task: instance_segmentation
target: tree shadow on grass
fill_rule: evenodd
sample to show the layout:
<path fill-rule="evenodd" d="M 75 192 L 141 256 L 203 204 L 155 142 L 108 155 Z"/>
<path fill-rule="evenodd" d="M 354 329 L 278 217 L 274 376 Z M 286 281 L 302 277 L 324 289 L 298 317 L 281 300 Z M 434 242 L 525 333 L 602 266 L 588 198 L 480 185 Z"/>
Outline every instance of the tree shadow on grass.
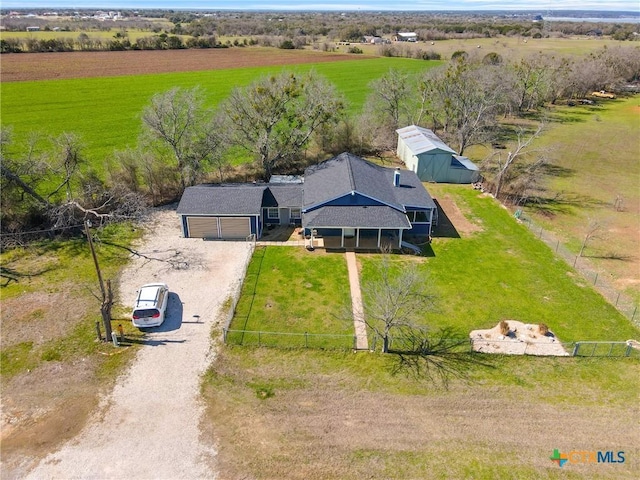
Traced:
<path fill-rule="evenodd" d="M 604 260 L 614 260 L 624 262 L 631 262 L 635 260 L 635 257 L 631 255 L 626 255 L 614 252 L 610 252 L 606 253 L 598 254 L 599 253 L 583 254 L 582 257 L 585 258 L 590 258 Z"/>
<path fill-rule="evenodd" d="M 574 215 L 577 209 L 592 209 L 604 207 L 610 204 L 586 195 L 572 194 L 564 194 L 560 193 L 552 197 L 546 197 L 542 195 L 529 197 L 525 205 L 532 211 L 547 217 L 551 217 L 560 214 Z"/>
<path fill-rule="evenodd" d="M 433 332 L 412 326 L 404 326 L 399 329 L 399 335 L 392 341 L 393 348 L 389 348 L 389 354 L 395 355 L 396 359 L 392 368 L 392 374 L 402 373 L 417 380 L 421 380 L 447 388 L 451 380 L 455 379 L 470 380 L 469 374 L 473 367 L 479 367 L 492 369 L 496 368 L 496 358 L 479 354 L 470 350 L 469 339 L 451 327 L 446 327 Z"/>
<path fill-rule="evenodd" d="M 42 275 L 51 271 L 56 268 L 52 266 L 33 272 L 27 272 L 5 266 L 0 266 L 0 278 L 5 279 L 1 285 L 2 287 L 6 287 L 12 282 L 18 283 L 22 279 L 30 279 Z"/>

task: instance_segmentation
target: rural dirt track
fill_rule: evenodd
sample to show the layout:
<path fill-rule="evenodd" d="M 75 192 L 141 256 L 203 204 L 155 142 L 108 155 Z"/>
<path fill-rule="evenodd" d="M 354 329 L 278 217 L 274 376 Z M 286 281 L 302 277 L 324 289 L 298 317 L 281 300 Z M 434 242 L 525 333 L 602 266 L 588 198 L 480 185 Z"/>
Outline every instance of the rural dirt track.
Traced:
<path fill-rule="evenodd" d="M 121 300 L 126 306 L 134 302 L 136 289 L 142 284 L 157 281 L 167 282 L 171 290 L 166 323 L 150 330 L 131 367 L 118 380 L 111 394 L 106 397 L 80 434 L 57 451 L 49 454 L 26 476 L 18 475 L 13 478 L 50 479 L 141 479 L 214 478 L 215 447 L 202 440 L 200 429 L 204 408 L 199 398 L 200 377 L 217 353 L 210 335 L 212 327 L 220 320 L 219 313 L 232 288 L 237 287 L 250 254 L 250 244 L 242 242 L 205 242 L 201 240 L 180 238 L 179 222 L 173 209 L 154 213 L 152 225 L 138 251 L 161 261 L 135 258 L 123 274 L 120 283 Z"/>
<path fill-rule="evenodd" d="M 245 48 L 165 50 L 151 51 L 76 52 L 46 53 L 3 54 L 0 65 L 0 80 L 4 82 L 99 77 L 213 70 L 248 67 L 287 65 L 294 65 L 303 63 L 330 62 L 359 59 L 363 56 L 329 53 L 304 50 L 286 50 L 251 47 Z"/>

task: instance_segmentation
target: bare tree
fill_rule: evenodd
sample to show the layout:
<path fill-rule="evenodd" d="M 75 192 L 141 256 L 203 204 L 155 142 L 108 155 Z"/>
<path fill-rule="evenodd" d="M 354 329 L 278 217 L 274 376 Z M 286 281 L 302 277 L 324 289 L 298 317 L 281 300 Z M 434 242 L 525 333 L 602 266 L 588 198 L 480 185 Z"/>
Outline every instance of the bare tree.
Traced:
<path fill-rule="evenodd" d="M 556 59 L 543 54 L 538 54 L 524 58 L 510 67 L 513 74 L 511 90 L 516 108 L 518 112 L 534 109 L 540 106 L 552 96 L 553 88 L 552 83 L 554 71 L 553 66 L 558 63 Z"/>
<path fill-rule="evenodd" d="M 539 124 L 535 132 L 529 135 L 526 132 L 522 127 L 518 130 L 515 148 L 507 153 L 506 158 L 503 158 L 503 153 L 495 150 L 483 164 L 483 170 L 486 175 L 493 176 L 493 182 L 495 186 L 494 197 L 499 198 L 505 183 L 512 182 L 519 177 L 513 173 L 518 169 L 514 168 L 519 165 L 529 163 L 539 167 L 546 162 L 543 155 L 544 151 L 534 149 L 530 146 L 534 140 L 540 136 L 544 128 L 544 124 Z M 530 158 L 536 155 L 540 156 L 537 160 L 532 162 Z M 530 173 L 539 173 L 539 168 L 533 168 Z"/>
<path fill-rule="evenodd" d="M 370 132 L 370 143 L 379 150 L 385 150 L 393 148 L 395 141 L 397 129 L 410 124 L 419 123 L 420 115 L 419 102 L 416 102 L 416 91 L 414 87 L 415 81 L 406 73 L 392 69 L 380 78 L 370 83 L 370 92 L 364 107 L 364 112 L 359 121 L 362 126 L 362 130 Z"/>
<path fill-rule="evenodd" d="M 82 146 L 78 137 L 72 133 L 65 132 L 59 136 L 52 139 L 54 149 L 51 155 L 52 159 L 52 169 L 61 179 L 59 185 L 47 196 L 51 198 L 64 188 L 67 201 L 70 201 L 72 197 L 72 185 L 74 178 L 78 172 L 79 167 L 83 162 L 81 150 Z"/>
<path fill-rule="evenodd" d="M 420 80 L 418 98 L 425 99 L 426 104 L 424 108 L 431 120 L 433 129 L 442 128 L 444 139 L 456 143 L 458 154 L 462 155 L 468 146 L 486 141 L 496 123 L 496 116 L 505 101 L 505 89 L 498 73 L 501 67 L 479 63 L 475 64 L 471 63 L 463 56 L 459 56 L 446 67 L 426 71 Z"/>
<path fill-rule="evenodd" d="M 222 110 L 234 131 L 233 143 L 253 154 L 263 170 L 264 179 L 268 180 L 275 169 L 298 156 L 309 143 L 317 130 L 338 120 L 344 108 L 343 102 L 338 96 L 333 86 L 313 73 L 302 75 L 291 73 L 283 73 L 279 75 L 262 78 L 245 88 L 236 88 L 222 106 Z"/>
<path fill-rule="evenodd" d="M 578 257 L 583 257 L 584 252 L 588 245 L 592 240 L 600 238 L 604 228 L 604 224 L 598 220 L 590 220 L 588 224 L 582 241 L 580 251 L 579 249 Z"/>
<path fill-rule="evenodd" d="M 54 228 L 63 228 L 76 225 L 90 219 L 96 226 L 114 222 L 132 220 L 138 220 L 147 213 L 147 203 L 141 194 L 130 191 L 121 186 L 116 186 L 110 189 L 99 188 L 96 192 L 89 192 L 86 188 L 83 199 L 72 199 L 56 205 L 52 205 L 47 213 L 52 220 Z"/>
<path fill-rule="evenodd" d="M 2 182 L 0 192 L 2 200 L 2 210 L 4 214 L 20 207 L 24 208 L 34 202 L 41 207 L 47 208 L 50 202 L 38 192 L 40 182 L 46 177 L 46 164 L 37 151 L 38 138 L 34 136 L 30 137 L 27 143 L 26 152 L 23 156 L 17 156 L 11 153 L 12 139 L 12 132 L 10 128 L 1 128 L 0 133 L 0 171 Z M 30 202 L 25 200 L 25 195 L 29 198 Z"/>
<path fill-rule="evenodd" d="M 211 118 L 205 126 L 201 140 L 198 144 L 198 148 L 202 157 L 208 158 L 209 163 L 218 173 L 220 182 L 224 182 L 225 174 L 230 169 L 230 163 L 226 151 L 231 142 L 231 135 L 225 125 L 225 118 L 220 112 Z"/>
<path fill-rule="evenodd" d="M 156 94 L 143 112 L 142 117 L 149 136 L 168 148 L 178 172 L 182 188 L 192 185 L 198 180 L 207 166 L 209 150 L 200 148 L 200 143 L 203 136 L 202 129 L 207 114 L 203 108 L 202 94 L 198 88 L 186 90 L 176 87 L 164 93 Z"/>
<path fill-rule="evenodd" d="M 435 296 L 431 287 L 424 274 L 419 271 L 416 264 L 412 263 L 408 265 L 403 263 L 400 272 L 392 266 L 388 255 L 384 255 L 375 276 L 375 279 L 363 284 L 364 315 L 367 326 L 383 340 L 382 353 L 389 353 L 391 336 L 393 331 L 400 333 L 407 328 L 413 328 L 429 309 L 433 308 Z"/>

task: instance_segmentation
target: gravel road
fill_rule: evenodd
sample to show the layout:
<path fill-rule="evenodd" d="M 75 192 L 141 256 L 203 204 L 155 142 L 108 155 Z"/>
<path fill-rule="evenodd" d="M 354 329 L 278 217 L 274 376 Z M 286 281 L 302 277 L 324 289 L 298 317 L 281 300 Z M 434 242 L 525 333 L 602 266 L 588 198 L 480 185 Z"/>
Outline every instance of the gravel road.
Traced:
<path fill-rule="evenodd" d="M 136 249 L 152 259 L 135 258 L 123 274 L 119 284 L 120 298 L 124 305 L 132 304 L 139 285 L 155 281 L 168 283 L 171 292 L 165 324 L 148 330 L 147 338 L 129 369 L 120 376 L 112 392 L 102 402 L 82 432 L 56 452 L 50 454 L 26 477 L 34 479 L 144 479 L 215 478 L 215 447 L 201 441 L 199 425 L 205 409 L 199 398 L 199 379 L 216 354 L 209 333 L 218 320 L 222 304 L 239 282 L 250 253 L 250 244 L 242 242 L 212 242 L 182 238 L 175 210 L 167 209 L 153 213 L 150 230 Z"/>

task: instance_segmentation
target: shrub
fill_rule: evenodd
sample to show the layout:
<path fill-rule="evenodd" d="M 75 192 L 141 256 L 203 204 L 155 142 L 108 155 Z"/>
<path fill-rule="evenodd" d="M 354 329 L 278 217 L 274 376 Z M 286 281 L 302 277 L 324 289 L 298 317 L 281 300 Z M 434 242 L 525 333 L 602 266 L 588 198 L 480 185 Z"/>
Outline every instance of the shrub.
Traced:
<path fill-rule="evenodd" d="M 281 49 L 295 49 L 295 46 L 291 40 L 286 40 L 282 42 L 279 47 Z"/>

